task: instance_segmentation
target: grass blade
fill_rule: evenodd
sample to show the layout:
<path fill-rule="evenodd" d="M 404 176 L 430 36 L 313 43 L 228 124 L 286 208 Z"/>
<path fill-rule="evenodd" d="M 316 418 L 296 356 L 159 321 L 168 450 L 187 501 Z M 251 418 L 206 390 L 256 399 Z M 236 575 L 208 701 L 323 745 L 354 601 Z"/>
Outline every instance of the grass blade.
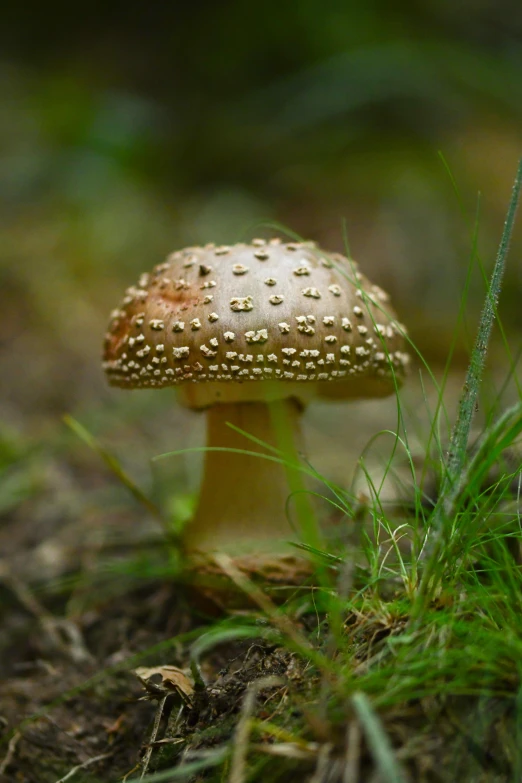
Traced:
<path fill-rule="evenodd" d="M 160 509 L 153 501 L 149 499 L 128 474 L 124 471 L 116 457 L 103 447 L 91 433 L 79 422 L 69 415 L 65 415 L 63 419 L 66 425 L 90 448 L 99 456 L 110 470 L 126 488 L 132 495 L 152 516 L 158 520 L 168 537 L 172 539 L 173 533 L 170 528 L 168 520 L 165 518 Z"/>
<path fill-rule="evenodd" d="M 379 718 L 373 709 L 369 700 L 363 692 L 355 692 L 351 698 L 352 704 L 363 728 L 369 747 L 384 783 L 405 783 L 405 778 L 398 763 L 389 739 Z"/>
<path fill-rule="evenodd" d="M 169 781 L 193 779 L 194 775 L 222 764 L 230 754 L 229 747 L 218 747 L 209 752 L 205 753 L 201 752 L 200 757 L 195 760 L 184 763 L 173 768 L 152 774 L 142 779 L 142 783 L 171 783 Z M 136 782 L 138 778 L 133 778 L 132 781 Z"/>
<path fill-rule="evenodd" d="M 467 373 L 457 419 L 452 434 L 446 474 L 446 491 L 458 484 L 458 478 L 464 464 L 471 425 L 483 374 L 486 357 L 497 308 L 505 267 L 506 260 L 512 235 L 522 182 L 522 160 L 521 158 L 513 187 L 511 199 L 491 279 L 482 313 L 478 332 Z"/>
<path fill-rule="evenodd" d="M 464 385 L 457 418 L 452 433 L 445 474 L 438 504 L 433 515 L 430 535 L 426 547 L 425 554 L 428 561 L 422 578 L 415 605 L 412 612 L 412 620 L 415 621 L 423 607 L 427 590 L 434 573 L 444 541 L 447 521 L 451 518 L 453 506 L 461 488 L 461 479 L 465 463 L 470 432 L 482 379 L 490 339 L 497 312 L 497 305 L 502 283 L 508 251 L 513 231 L 522 182 L 522 158 L 519 163 L 502 235 L 481 318 Z"/>

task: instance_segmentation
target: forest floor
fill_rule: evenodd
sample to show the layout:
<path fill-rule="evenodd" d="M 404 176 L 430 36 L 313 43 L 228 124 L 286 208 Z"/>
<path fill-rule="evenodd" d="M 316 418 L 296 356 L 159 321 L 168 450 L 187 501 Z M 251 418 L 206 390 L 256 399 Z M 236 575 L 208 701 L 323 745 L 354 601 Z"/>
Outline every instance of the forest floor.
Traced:
<path fill-rule="evenodd" d="M 471 580 L 431 604 L 428 622 L 417 643 L 407 629 L 409 608 L 400 579 L 384 580 L 377 590 L 367 570 L 356 568 L 351 594 L 360 597 L 344 604 L 337 650 L 333 647 L 328 605 L 317 588 L 307 587 L 290 597 L 284 611 L 273 618 L 255 604 L 249 609 L 219 614 L 202 603 L 187 586 L 172 578 L 178 564 L 162 533 L 98 458 L 74 438 L 29 442 L 5 434 L 0 440 L 0 456 L 7 465 L 0 501 L 0 783 L 115 783 L 119 781 L 229 781 L 233 783 L 451 783 L 516 781 L 520 719 L 517 661 L 520 652 L 515 605 L 519 587 L 493 583 L 485 588 Z M 349 697 L 338 688 L 340 671 L 353 677 Z M 338 450 L 330 450 L 338 471 L 343 476 Z M 289 634 L 277 622 L 281 615 L 292 625 Z M 516 499 L 518 485 L 514 478 L 510 497 Z M 360 684 L 362 702 L 353 701 Z M 119 443 L 129 442 L 125 429 Z M 368 703 L 378 706 L 368 714 Z"/>
<path fill-rule="evenodd" d="M 140 586 L 88 601 L 89 607 L 74 616 L 65 616 L 69 592 L 44 597 L 12 573 L 4 571 L 1 598 L 0 783 L 114 783 L 121 780 L 201 780 L 360 783 L 367 781 L 512 781 L 512 738 L 516 733 L 513 699 L 493 694 L 423 695 L 379 712 L 401 772 L 401 778 L 381 768 L 352 708 L 330 697 L 323 675 L 308 659 L 266 632 L 271 622 L 259 612 L 239 612 L 225 620 L 203 613 L 181 587 L 167 580 L 147 579 Z M 391 602 L 389 615 L 349 612 L 342 622 L 352 641 L 352 664 L 355 678 L 375 662 L 391 638 L 404 631 L 407 618 L 397 613 Z M 323 651 L 329 645 L 327 618 L 306 601 L 302 613 L 287 614 L 296 633 Z M 251 620 L 246 632 L 239 630 L 246 616 Z"/>

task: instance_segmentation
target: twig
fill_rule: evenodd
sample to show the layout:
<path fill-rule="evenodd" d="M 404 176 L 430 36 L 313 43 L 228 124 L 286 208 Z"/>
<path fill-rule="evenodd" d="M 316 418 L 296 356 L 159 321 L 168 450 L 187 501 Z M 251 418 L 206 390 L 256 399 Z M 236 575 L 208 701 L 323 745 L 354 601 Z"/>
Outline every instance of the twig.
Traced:
<path fill-rule="evenodd" d="M 65 776 L 56 781 L 56 783 L 65 783 L 69 780 L 78 772 L 88 767 L 113 755 L 113 751 L 99 755 L 89 759 L 85 762 L 72 768 Z"/>
<path fill-rule="evenodd" d="M 142 771 L 140 776 L 140 780 L 143 780 L 147 772 L 159 730 L 161 719 L 163 715 L 166 703 L 170 695 L 167 693 L 160 701 L 156 710 L 151 736 L 142 762 Z"/>
<path fill-rule="evenodd" d="M 4 759 L 0 765 L 0 775 L 4 774 L 8 766 L 12 762 L 17 745 L 22 736 L 21 732 L 15 732 L 11 738 L 9 742 L 6 755 Z"/>
<path fill-rule="evenodd" d="M 126 783 L 130 775 L 131 775 L 138 770 L 139 770 L 140 765 L 139 761 L 131 770 L 124 774 L 124 775 L 121 779 L 121 783 Z"/>

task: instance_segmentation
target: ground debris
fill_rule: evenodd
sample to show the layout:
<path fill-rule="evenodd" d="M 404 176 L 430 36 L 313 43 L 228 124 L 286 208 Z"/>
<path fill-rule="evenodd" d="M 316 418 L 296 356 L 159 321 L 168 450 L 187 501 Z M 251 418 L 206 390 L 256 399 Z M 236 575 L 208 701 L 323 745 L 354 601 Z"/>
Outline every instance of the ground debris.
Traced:
<path fill-rule="evenodd" d="M 43 658 L 30 638 L 18 650 L 19 661 L 10 668 L 11 675 L 0 683 L 0 783 L 54 783 L 90 775 L 100 783 L 154 773 L 185 765 L 198 770 L 198 780 L 219 781 L 272 780 L 283 783 L 360 783 L 378 780 L 365 731 L 348 703 L 329 695 L 323 706 L 318 696 L 324 683 L 319 672 L 300 655 L 264 638 L 222 643 L 206 651 L 195 668 L 189 644 L 153 651 L 166 640 L 164 605 L 176 614 L 176 623 L 184 630 L 197 628 L 197 622 L 167 589 L 153 585 L 132 595 L 120 596 L 76 620 L 92 657 L 77 663 L 56 649 Z M 406 783 L 447 783 L 458 778 L 461 783 L 476 781 L 507 783 L 516 756 L 514 703 L 506 697 L 443 697 L 437 694 L 378 712 Z M 395 614 L 367 615 L 352 613 L 345 619 L 344 630 L 350 639 L 355 677 L 364 676 L 369 667 L 379 666 L 387 653 L 387 644 L 403 626 L 404 619 Z M 298 620 L 303 632 L 316 639 L 317 615 L 313 613 Z M 328 628 L 325 619 L 320 617 L 323 631 Z"/>
<path fill-rule="evenodd" d="M 186 672 L 172 665 L 163 665 L 152 667 L 138 667 L 134 672 L 145 688 L 147 692 L 146 698 L 160 698 L 170 694 L 176 694 L 186 703 L 191 704 L 194 691 L 194 687 Z M 158 684 L 153 680 L 159 676 L 162 682 Z"/>

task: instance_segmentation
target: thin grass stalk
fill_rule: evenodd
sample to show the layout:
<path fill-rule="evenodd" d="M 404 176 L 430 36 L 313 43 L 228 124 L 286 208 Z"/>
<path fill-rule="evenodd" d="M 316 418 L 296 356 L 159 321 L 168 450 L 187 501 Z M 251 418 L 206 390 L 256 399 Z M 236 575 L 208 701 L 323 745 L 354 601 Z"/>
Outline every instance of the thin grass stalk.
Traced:
<path fill-rule="evenodd" d="M 522 159 L 520 159 L 511 197 L 491 279 L 481 317 L 475 345 L 473 349 L 461 397 L 457 419 L 452 432 L 446 470 L 443 481 L 439 502 L 434 512 L 430 532 L 425 551 L 427 562 L 412 613 L 412 622 L 416 621 L 424 606 L 428 589 L 439 561 L 440 554 L 444 545 L 447 522 L 451 516 L 462 485 L 461 479 L 465 463 L 470 432 L 483 375 L 486 358 L 492 331 L 496 316 L 498 299 L 500 294 L 506 262 L 514 226 L 522 182 Z"/>

